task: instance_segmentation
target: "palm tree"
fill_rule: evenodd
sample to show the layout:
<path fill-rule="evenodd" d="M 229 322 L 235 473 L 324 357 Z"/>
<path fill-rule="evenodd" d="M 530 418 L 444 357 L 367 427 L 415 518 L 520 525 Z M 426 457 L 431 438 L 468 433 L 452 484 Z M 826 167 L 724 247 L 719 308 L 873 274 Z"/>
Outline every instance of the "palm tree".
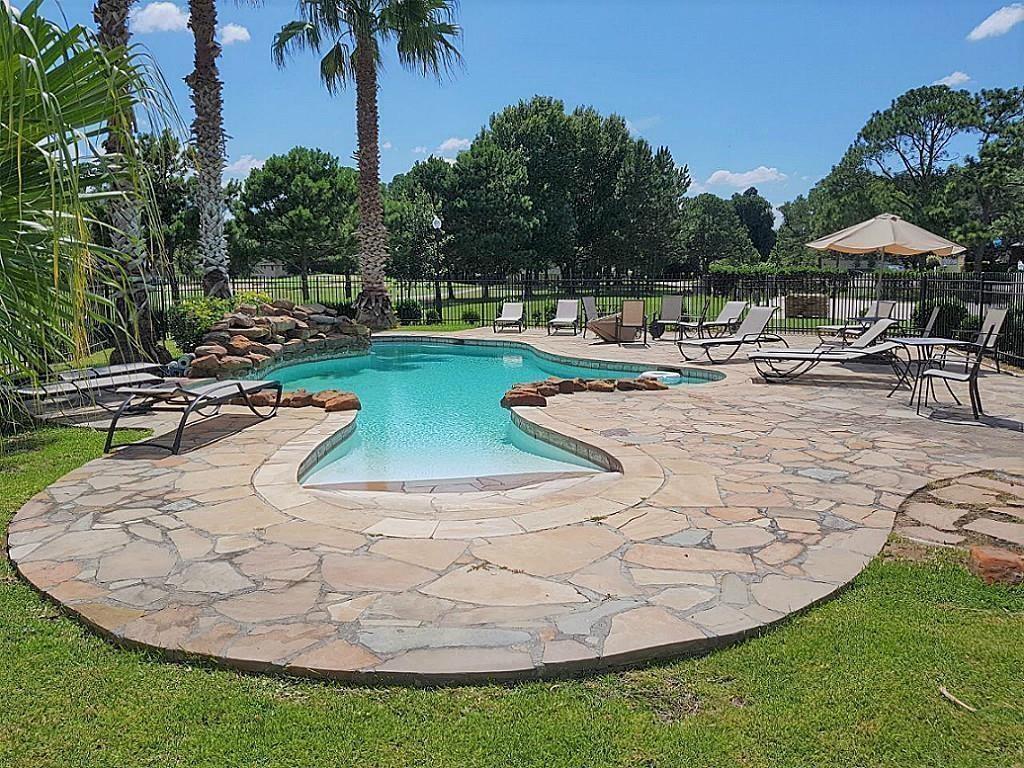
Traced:
<path fill-rule="evenodd" d="M 105 205 L 123 199 L 123 164 L 97 161 L 100 146 L 116 132 L 124 142 L 132 108 L 151 91 L 147 77 L 123 47 L 106 52 L 82 26 L 64 29 L 38 15 L 40 0 L 32 0 L 19 12 L 0 2 L 0 99 L 5 117 L 0 121 L 0 321 L 0 415 L 10 415 L 18 402 L 11 398 L 13 380 L 36 381 L 57 365 L 87 352 L 89 328 L 109 323 L 113 305 L 103 294 L 131 293 L 120 254 L 91 240 L 93 231 L 113 229 L 94 218 L 93 207 L 97 201 Z"/>
<path fill-rule="evenodd" d="M 127 277 L 127 290 L 119 292 L 115 299 L 119 313 L 129 321 L 125 328 L 114 333 L 111 362 L 135 361 L 142 359 L 169 362 L 172 355 L 158 342 L 151 309 L 146 278 L 147 250 L 142 231 L 137 192 L 139 186 L 129 173 L 118 175 L 117 188 L 123 195 L 109 201 L 107 212 L 111 225 L 110 233 L 113 247 L 122 257 L 123 269 Z M 128 14 L 134 0 L 97 0 L 92 14 L 98 28 L 97 40 L 105 51 L 127 50 L 129 43 Z M 109 121 L 122 121 L 108 135 L 104 143 L 105 156 L 108 161 L 127 167 L 126 161 L 133 149 L 129 145 L 135 125 L 134 110 L 130 107 L 121 113 L 111 115 Z"/>
<path fill-rule="evenodd" d="M 223 126 L 223 111 L 222 86 L 216 62 L 222 49 L 215 39 L 217 20 L 215 0 L 189 0 L 190 18 L 189 23 L 195 39 L 194 71 L 185 78 L 191 90 L 195 114 L 192 127 L 197 151 L 197 202 L 199 210 L 199 250 L 202 261 L 204 293 L 209 296 L 230 297 L 231 289 L 229 280 L 228 257 L 224 231 L 225 203 L 222 183 L 226 143 Z"/>
<path fill-rule="evenodd" d="M 454 22 L 455 0 L 304 0 L 299 7 L 301 18 L 285 25 L 274 38 L 272 53 L 275 63 L 283 67 L 287 54 L 307 48 L 317 53 L 325 51 L 320 63 L 321 79 L 331 94 L 354 82 L 356 91 L 357 154 L 359 176 L 359 239 L 362 289 L 356 301 L 357 319 L 373 328 L 389 328 L 397 324 L 385 280 L 388 257 L 388 238 L 383 219 L 379 164 L 378 70 L 382 64 L 382 46 L 394 40 L 399 60 L 407 68 L 440 78 L 462 60 L 455 43 L 461 31 Z"/>

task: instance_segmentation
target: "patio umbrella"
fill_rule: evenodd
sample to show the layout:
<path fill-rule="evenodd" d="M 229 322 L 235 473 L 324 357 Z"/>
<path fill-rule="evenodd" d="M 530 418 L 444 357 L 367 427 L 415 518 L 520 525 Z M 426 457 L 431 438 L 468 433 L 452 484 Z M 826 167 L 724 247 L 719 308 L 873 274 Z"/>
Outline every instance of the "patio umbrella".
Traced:
<path fill-rule="evenodd" d="M 903 256 L 908 256 L 932 253 L 938 256 L 951 256 L 964 252 L 966 248 L 904 220 L 894 214 L 883 214 L 811 242 L 806 246 L 818 250 L 829 250 L 852 254 L 878 252 Z"/>

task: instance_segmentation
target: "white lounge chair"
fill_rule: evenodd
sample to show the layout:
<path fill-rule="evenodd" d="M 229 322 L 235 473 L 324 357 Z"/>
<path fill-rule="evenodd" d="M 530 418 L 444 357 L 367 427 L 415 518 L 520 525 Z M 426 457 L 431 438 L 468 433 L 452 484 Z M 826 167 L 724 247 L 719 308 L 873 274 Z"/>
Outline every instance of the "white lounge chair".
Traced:
<path fill-rule="evenodd" d="M 556 306 L 556 316 L 547 323 L 547 331 L 549 335 L 557 330 L 567 328 L 572 330 L 574 337 L 579 332 L 579 300 L 573 299 L 559 300 Z"/>
<path fill-rule="evenodd" d="M 703 315 L 696 321 L 680 321 L 677 326 L 680 336 L 686 338 L 703 338 L 718 335 L 726 335 L 739 325 L 741 316 L 748 303 L 744 301 L 728 301 L 714 320 L 706 320 Z M 708 306 L 705 304 L 705 313 Z"/>
<path fill-rule="evenodd" d="M 896 351 L 901 346 L 895 341 L 879 341 L 890 328 L 898 323 L 889 317 L 878 320 L 849 345 L 841 346 L 823 344 L 813 348 L 791 348 L 784 350 L 765 350 L 749 353 L 748 357 L 754 364 L 759 374 L 767 381 L 785 381 L 794 379 L 823 363 L 840 364 L 863 361 L 873 358 L 887 362 L 898 377 L 902 376 Z"/>
<path fill-rule="evenodd" d="M 274 380 L 225 380 L 200 382 L 194 385 L 175 384 L 159 386 L 119 389 L 118 393 L 127 396 L 115 413 L 109 426 L 104 448 L 104 452 L 110 451 L 118 420 L 127 410 L 183 411 L 171 447 L 149 442 L 145 444 L 163 448 L 174 454 L 179 452 L 183 432 L 190 415 L 194 412 L 205 418 L 218 414 L 221 406 L 239 397 L 253 414 L 264 420 L 276 415 L 281 400 L 282 384 Z M 276 391 L 276 399 L 268 413 L 261 413 L 252 402 L 251 396 L 265 390 Z"/>
<path fill-rule="evenodd" d="M 525 327 L 524 310 L 524 304 L 521 302 L 505 302 L 502 306 L 501 314 L 495 318 L 492 324 L 493 332 L 498 332 L 499 328 L 513 327 L 517 327 L 519 332 L 523 331 Z"/>
<path fill-rule="evenodd" d="M 710 338 L 680 339 L 676 343 L 684 359 L 688 361 L 699 359 L 700 355 L 689 357 L 687 352 L 699 351 L 705 355 L 711 363 L 723 362 L 732 358 L 742 346 L 749 344 L 761 344 L 767 342 L 780 342 L 789 346 L 781 336 L 765 331 L 777 307 L 755 306 L 750 309 L 733 335 Z M 732 351 L 724 358 L 716 360 L 710 351 L 720 347 L 732 347 Z"/>
<path fill-rule="evenodd" d="M 867 309 L 863 315 L 849 319 L 846 323 L 817 326 L 816 331 L 820 339 L 844 344 L 848 342 L 850 338 L 858 336 L 878 320 L 891 318 L 896 305 L 896 301 L 876 300 Z M 826 335 L 833 338 L 826 340 Z"/>

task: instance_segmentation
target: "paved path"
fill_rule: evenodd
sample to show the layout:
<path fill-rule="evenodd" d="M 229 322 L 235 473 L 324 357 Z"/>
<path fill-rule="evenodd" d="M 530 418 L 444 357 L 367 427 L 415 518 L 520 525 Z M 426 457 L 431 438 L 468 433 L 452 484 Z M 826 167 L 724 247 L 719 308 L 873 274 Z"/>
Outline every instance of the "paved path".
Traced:
<path fill-rule="evenodd" d="M 889 381 L 881 374 L 844 371 L 783 386 L 753 383 L 748 363 L 725 366 L 725 381 L 655 392 L 583 393 L 553 397 L 546 408 L 517 411 L 531 425 L 613 456 L 624 470 L 490 491 L 417 493 L 303 489 L 295 479 L 300 465 L 353 417 L 310 409 L 285 411 L 269 422 L 253 423 L 241 414 L 225 414 L 188 431 L 189 450 L 176 458 L 139 444 L 73 471 L 20 509 L 10 526 L 9 553 L 23 577 L 100 632 L 126 643 L 162 649 L 172 657 L 203 656 L 235 667 L 364 680 L 432 682 L 553 675 L 699 651 L 737 640 L 833 594 L 852 579 L 882 547 L 905 497 L 929 483 L 986 470 L 1024 471 L 1024 438 L 1019 431 L 1021 379 L 987 376 L 981 386 L 993 419 L 975 425 L 960 408 L 918 418 L 902 399 L 885 399 Z M 553 339 L 531 333 L 513 337 L 549 350 L 597 358 L 679 363 L 668 343 L 647 349 L 598 346 L 571 336 Z"/>

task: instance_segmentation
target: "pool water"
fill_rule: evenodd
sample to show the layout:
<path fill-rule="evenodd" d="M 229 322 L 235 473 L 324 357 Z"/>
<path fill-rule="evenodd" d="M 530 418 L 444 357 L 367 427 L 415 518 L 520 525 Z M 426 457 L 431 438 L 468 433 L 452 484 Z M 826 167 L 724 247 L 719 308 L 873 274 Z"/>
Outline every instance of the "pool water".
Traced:
<path fill-rule="evenodd" d="M 617 378 L 638 376 L 639 368 L 592 368 L 550 361 L 526 349 L 466 344 L 460 345 L 424 342 L 376 342 L 369 354 L 296 364 L 276 370 L 272 377 L 281 381 L 286 391 L 338 389 L 356 392 L 362 403 L 354 433 L 329 452 L 302 481 L 308 485 L 346 484 L 482 477 L 544 472 L 598 472 L 600 468 L 568 452 L 525 434 L 512 423 L 508 412 L 499 405 L 502 395 L 514 383 L 557 377 Z"/>

